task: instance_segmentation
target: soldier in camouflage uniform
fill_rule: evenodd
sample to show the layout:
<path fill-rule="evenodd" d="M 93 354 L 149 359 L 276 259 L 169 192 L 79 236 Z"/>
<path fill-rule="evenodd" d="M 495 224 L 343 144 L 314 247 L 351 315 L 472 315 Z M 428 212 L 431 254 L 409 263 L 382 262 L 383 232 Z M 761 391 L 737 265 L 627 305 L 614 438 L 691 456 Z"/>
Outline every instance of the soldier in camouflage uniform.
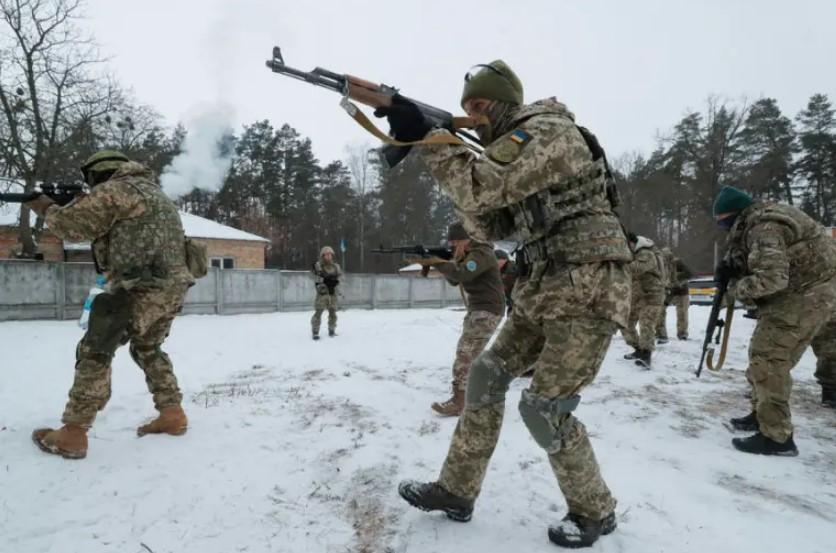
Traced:
<path fill-rule="evenodd" d="M 718 278 L 731 277 L 730 291 L 733 297 L 747 304 L 756 304 L 759 318 L 750 343 L 747 375 L 753 386 L 753 411 L 748 416 L 731 420 L 735 429 L 757 431 L 753 436 L 733 439 L 734 448 L 744 452 L 773 455 L 797 455 L 798 451 L 794 442 L 789 403 L 792 384 L 790 373 L 808 346 L 812 345 L 817 361 L 816 377 L 822 387 L 822 402 L 833 406 L 836 402 L 836 246 L 823 227 L 795 207 L 771 202 L 756 202 L 745 193 L 733 187 L 724 187 L 716 198 L 713 211 L 718 224 L 729 231 L 726 257 L 718 269 Z"/>
<path fill-rule="evenodd" d="M 336 337 L 338 300 L 338 293 L 337 289 L 342 272 L 340 266 L 334 260 L 334 251 L 330 246 L 326 246 L 321 249 L 319 261 L 315 262 L 312 271 L 314 275 L 316 293 L 314 314 L 311 320 L 313 340 L 319 340 L 319 333 L 321 325 L 322 314 L 324 310 L 328 310 L 328 329 L 329 337 Z"/>
<path fill-rule="evenodd" d="M 469 521 L 499 435 L 509 383 L 530 368 L 535 369 L 530 387 L 523 392 L 518 409 L 535 442 L 544 449 L 568 505 L 568 513 L 560 523 L 548 528 L 549 540 L 564 547 L 586 547 L 615 529 L 615 500 L 602 477 L 585 426 L 573 415 L 580 401 L 580 393 L 597 375 L 615 330 L 628 324 L 630 281 L 627 264 L 632 257 L 609 195 L 603 151 L 591 133 L 575 125 L 574 117 L 563 104 L 551 98 L 524 105 L 521 82 L 503 61 L 495 61 L 467 75 L 461 104 L 470 115 L 488 118 L 477 130 L 486 148 L 481 156 L 460 145 L 419 146 L 426 165 L 452 201 L 470 235 L 484 241 L 518 238 L 522 244 L 517 257 L 521 274 L 513 293 L 514 310 L 491 347 L 474 360 L 468 380 L 465 408 L 458 421 L 441 474 L 436 482 L 402 481 L 398 493 L 412 505 L 425 510 L 443 510 L 452 520 Z M 449 131 L 431 128 L 414 107 L 396 97 L 395 104 L 376 113 L 388 117 L 392 133 L 398 140 L 412 140 Z"/>
<path fill-rule="evenodd" d="M 677 317 L 677 339 L 686 341 L 688 337 L 688 311 L 690 303 L 689 288 L 689 283 L 692 273 L 682 260 L 674 255 L 669 248 L 665 247 L 661 251 L 665 264 L 666 272 L 668 276 L 665 304 L 656 331 L 657 342 L 661 344 L 668 342 L 668 337 L 666 323 L 667 306 L 675 306 Z"/>
<path fill-rule="evenodd" d="M 151 433 L 183 434 L 187 427 L 187 418 L 181 406 L 182 398 L 170 359 L 161 349 L 176 314 L 181 309 L 187 289 L 195 282 L 187 267 L 184 232 L 176 206 L 163 192 L 149 169 L 112 150 L 93 154 L 81 169 L 92 191 L 63 207 L 56 206 L 43 195 L 28 205 L 43 216 L 50 231 L 62 239 L 75 242 L 91 241 L 97 270 L 108 278 L 105 291 L 94 298 L 87 331 L 76 349 L 75 378 L 62 419 L 64 426 L 57 430 L 46 428 L 34 430 L 33 441 L 45 451 L 69 458 L 84 458 L 87 450 L 87 431 L 110 398 L 111 362 L 117 347 L 130 342 L 130 354 L 143 371 L 159 415 L 155 420 L 138 428 L 139 436 Z"/>
<path fill-rule="evenodd" d="M 626 343 L 634 348 L 634 352 L 625 355 L 625 359 L 632 359 L 638 365 L 648 369 L 651 368 L 651 359 L 655 346 L 656 327 L 664 309 L 666 274 L 661 252 L 650 239 L 630 233 L 630 246 L 634 253 L 634 259 L 630 265 L 633 282 L 630 317 L 627 327 L 621 331 Z M 637 322 L 639 326 L 639 333 L 635 331 Z"/>
<path fill-rule="evenodd" d="M 430 265 L 444 276 L 452 286 L 462 286 L 465 294 L 467 311 L 456 350 L 456 356 L 453 366 L 452 397 L 446 401 L 433 403 L 430 408 L 443 416 L 459 416 L 464 408 L 467 379 L 472 362 L 483 350 L 501 321 L 504 309 L 503 287 L 496 258 L 491 244 L 472 240 L 460 223 L 455 223 L 448 229 L 448 241 L 453 251 L 453 260 L 447 261 L 437 258 L 420 259 L 414 260 L 424 265 Z"/>

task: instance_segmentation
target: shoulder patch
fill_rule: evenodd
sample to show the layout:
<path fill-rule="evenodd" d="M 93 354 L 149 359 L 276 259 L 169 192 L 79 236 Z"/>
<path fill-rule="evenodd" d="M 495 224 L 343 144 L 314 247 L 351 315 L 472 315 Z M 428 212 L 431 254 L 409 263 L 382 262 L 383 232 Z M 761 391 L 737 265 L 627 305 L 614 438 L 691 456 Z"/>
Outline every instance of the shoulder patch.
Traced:
<path fill-rule="evenodd" d="M 465 266 L 468 271 L 473 272 L 477 269 L 477 262 L 473 260 L 470 260 L 466 262 Z"/>
<path fill-rule="evenodd" d="M 485 152 L 492 160 L 502 163 L 509 163 L 515 160 L 520 154 L 524 146 L 531 141 L 532 137 L 529 133 L 521 129 L 516 129 L 488 147 Z"/>

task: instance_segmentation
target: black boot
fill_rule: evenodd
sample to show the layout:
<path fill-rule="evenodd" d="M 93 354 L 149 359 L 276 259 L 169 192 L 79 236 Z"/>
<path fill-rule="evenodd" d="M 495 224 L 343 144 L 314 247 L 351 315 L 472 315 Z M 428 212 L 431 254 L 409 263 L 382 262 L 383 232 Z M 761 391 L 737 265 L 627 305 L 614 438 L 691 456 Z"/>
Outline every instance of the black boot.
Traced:
<path fill-rule="evenodd" d="M 329 329 L 328 333 L 329 337 L 335 337 L 336 335 L 335 329 Z"/>
<path fill-rule="evenodd" d="M 658 339 L 657 337 L 656 343 L 659 345 L 663 345 L 668 343 L 669 341 L 668 337 L 659 337 Z"/>
<path fill-rule="evenodd" d="M 652 352 L 649 350 L 639 350 L 638 354 L 635 360 L 635 364 L 640 366 L 648 370 L 652 369 L 651 368 L 651 356 Z"/>
<path fill-rule="evenodd" d="M 836 409 L 836 390 L 831 390 L 822 388 L 822 405 L 825 407 L 832 408 Z"/>
<path fill-rule="evenodd" d="M 593 520 L 576 514 L 568 513 L 558 525 L 549 527 L 548 534 L 550 541 L 560 546 L 568 548 L 581 548 L 591 546 L 602 535 L 607 535 L 613 532 L 617 527 L 614 512 L 599 521 Z"/>
<path fill-rule="evenodd" d="M 737 450 L 748 453 L 767 455 L 786 456 L 798 456 L 798 450 L 791 435 L 785 442 L 777 442 L 759 432 L 746 438 L 736 438 L 732 440 L 732 444 Z"/>
<path fill-rule="evenodd" d="M 413 506 L 425 511 L 439 510 L 445 512 L 448 518 L 460 522 L 467 522 L 471 519 L 474 501 L 469 499 L 459 497 L 452 494 L 435 482 L 422 483 L 410 480 L 400 482 L 398 489 L 400 496 Z"/>
<path fill-rule="evenodd" d="M 753 410 L 747 415 L 743 417 L 731 418 L 729 422 L 734 430 L 749 432 L 757 432 L 759 429 L 759 425 L 756 414 Z"/>
<path fill-rule="evenodd" d="M 312 335 L 312 339 L 315 340 L 319 340 L 320 338 L 318 333 L 313 333 Z"/>
<path fill-rule="evenodd" d="M 677 338 L 680 340 L 688 340 L 688 334 L 686 333 L 682 333 L 684 334 L 678 334 Z"/>
<path fill-rule="evenodd" d="M 634 349 L 634 351 L 630 353 L 626 354 L 625 354 L 623 358 L 627 360 L 635 360 L 639 356 L 640 350 L 636 349 Z"/>

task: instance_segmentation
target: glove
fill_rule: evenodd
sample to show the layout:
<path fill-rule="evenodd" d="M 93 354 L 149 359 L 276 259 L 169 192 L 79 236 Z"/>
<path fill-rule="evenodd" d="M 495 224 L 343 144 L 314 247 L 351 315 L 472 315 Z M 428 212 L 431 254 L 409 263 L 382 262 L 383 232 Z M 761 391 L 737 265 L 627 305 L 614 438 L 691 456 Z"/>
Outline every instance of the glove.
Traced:
<path fill-rule="evenodd" d="M 729 281 L 733 276 L 734 278 L 736 272 L 728 260 L 724 259 L 719 263 L 715 269 L 715 281 Z"/>
<path fill-rule="evenodd" d="M 392 99 L 392 105 L 387 107 L 379 107 L 373 112 L 376 117 L 386 117 L 390 126 L 390 135 L 400 142 L 412 142 L 420 140 L 431 130 L 431 126 L 416 105 L 406 100 L 401 96 L 396 94 Z"/>

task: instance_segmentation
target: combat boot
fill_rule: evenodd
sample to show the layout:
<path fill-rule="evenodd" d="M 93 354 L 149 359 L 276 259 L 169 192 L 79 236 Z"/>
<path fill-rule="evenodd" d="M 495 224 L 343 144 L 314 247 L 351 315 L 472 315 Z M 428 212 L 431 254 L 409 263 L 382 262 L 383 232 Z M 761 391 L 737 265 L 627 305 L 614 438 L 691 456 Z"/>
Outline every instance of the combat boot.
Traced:
<path fill-rule="evenodd" d="M 649 370 L 651 369 L 651 358 L 652 352 L 649 350 L 639 350 L 634 362 L 637 365 Z"/>
<path fill-rule="evenodd" d="M 658 337 L 656 343 L 659 345 L 663 345 L 668 343 L 669 341 L 670 340 L 666 337 Z"/>
<path fill-rule="evenodd" d="M 626 360 L 634 360 L 638 358 L 640 351 L 641 350 L 635 349 L 634 350 L 634 351 L 630 353 L 624 355 L 623 358 Z"/>
<path fill-rule="evenodd" d="M 137 435 L 141 437 L 147 434 L 157 434 L 162 433 L 177 436 L 187 433 L 188 420 L 185 413 L 180 405 L 171 405 L 160 409 L 159 416 L 151 422 L 137 428 Z"/>
<path fill-rule="evenodd" d="M 32 438 L 35 443 L 42 451 L 53 454 L 59 455 L 66 459 L 82 459 L 86 457 L 88 442 L 86 434 L 87 428 L 73 424 L 68 424 L 57 430 L 46 428 L 36 429 L 32 434 Z"/>
<path fill-rule="evenodd" d="M 733 418 L 730 419 L 730 424 L 734 430 L 750 432 L 757 432 L 759 429 L 759 424 L 757 419 L 756 412 L 752 411 L 747 415 L 743 417 Z"/>
<path fill-rule="evenodd" d="M 688 340 L 688 335 L 687 333 L 683 333 L 677 335 L 678 340 Z"/>
<path fill-rule="evenodd" d="M 794 442 L 792 435 L 784 442 L 778 442 L 766 436 L 760 432 L 746 438 L 733 438 L 732 443 L 737 450 L 748 453 L 767 455 L 786 456 L 798 456 L 798 450 Z"/>
<path fill-rule="evenodd" d="M 320 339 L 319 334 L 315 332 L 315 333 L 312 334 L 312 339 L 316 341 Z"/>
<path fill-rule="evenodd" d="M 822 405 L 825 407 L 832 408 L 836 409 L 836 390 L 824 389 L 823 387 L 822 392 Z"/>
<path fill-rule="evenodd" d="M 426 511 L 443 511 L 450 519 L 460 522 L 467 522 L 471 519 L 474 504 L 474 500 L 459 497 L 450 493 L 436 482 L 421 483 L 413 480 L 406 480 L 399 484 L 398 491 L 401 497 L 414 507 Z"/>
<path fill-rule="evenodd" d="M 610 514 L 601 520 L 594 520 L 569 512 L 558 525 L 549 527 L 548 534 L 550 541 L 562 547 L 569 548 L 581 548 L 591 546 L 602 535 L 608 535 L 616 529 L 617 525 L 614 512 Z"/>
<path fill-rule="evenodd" d="M 444 416 L 459 416 L 464 409 L 465 399 L 465 392 L 461 390 L 454 390 L 452 397 L 443 403 L 434 402 L 431 407 L 434 411 Z"/>
<path fill-rule="evenodd" d="M 328 333 L 329 337 L 335 337 L 336 335 L 335 329 L 329 329 Z"/>

